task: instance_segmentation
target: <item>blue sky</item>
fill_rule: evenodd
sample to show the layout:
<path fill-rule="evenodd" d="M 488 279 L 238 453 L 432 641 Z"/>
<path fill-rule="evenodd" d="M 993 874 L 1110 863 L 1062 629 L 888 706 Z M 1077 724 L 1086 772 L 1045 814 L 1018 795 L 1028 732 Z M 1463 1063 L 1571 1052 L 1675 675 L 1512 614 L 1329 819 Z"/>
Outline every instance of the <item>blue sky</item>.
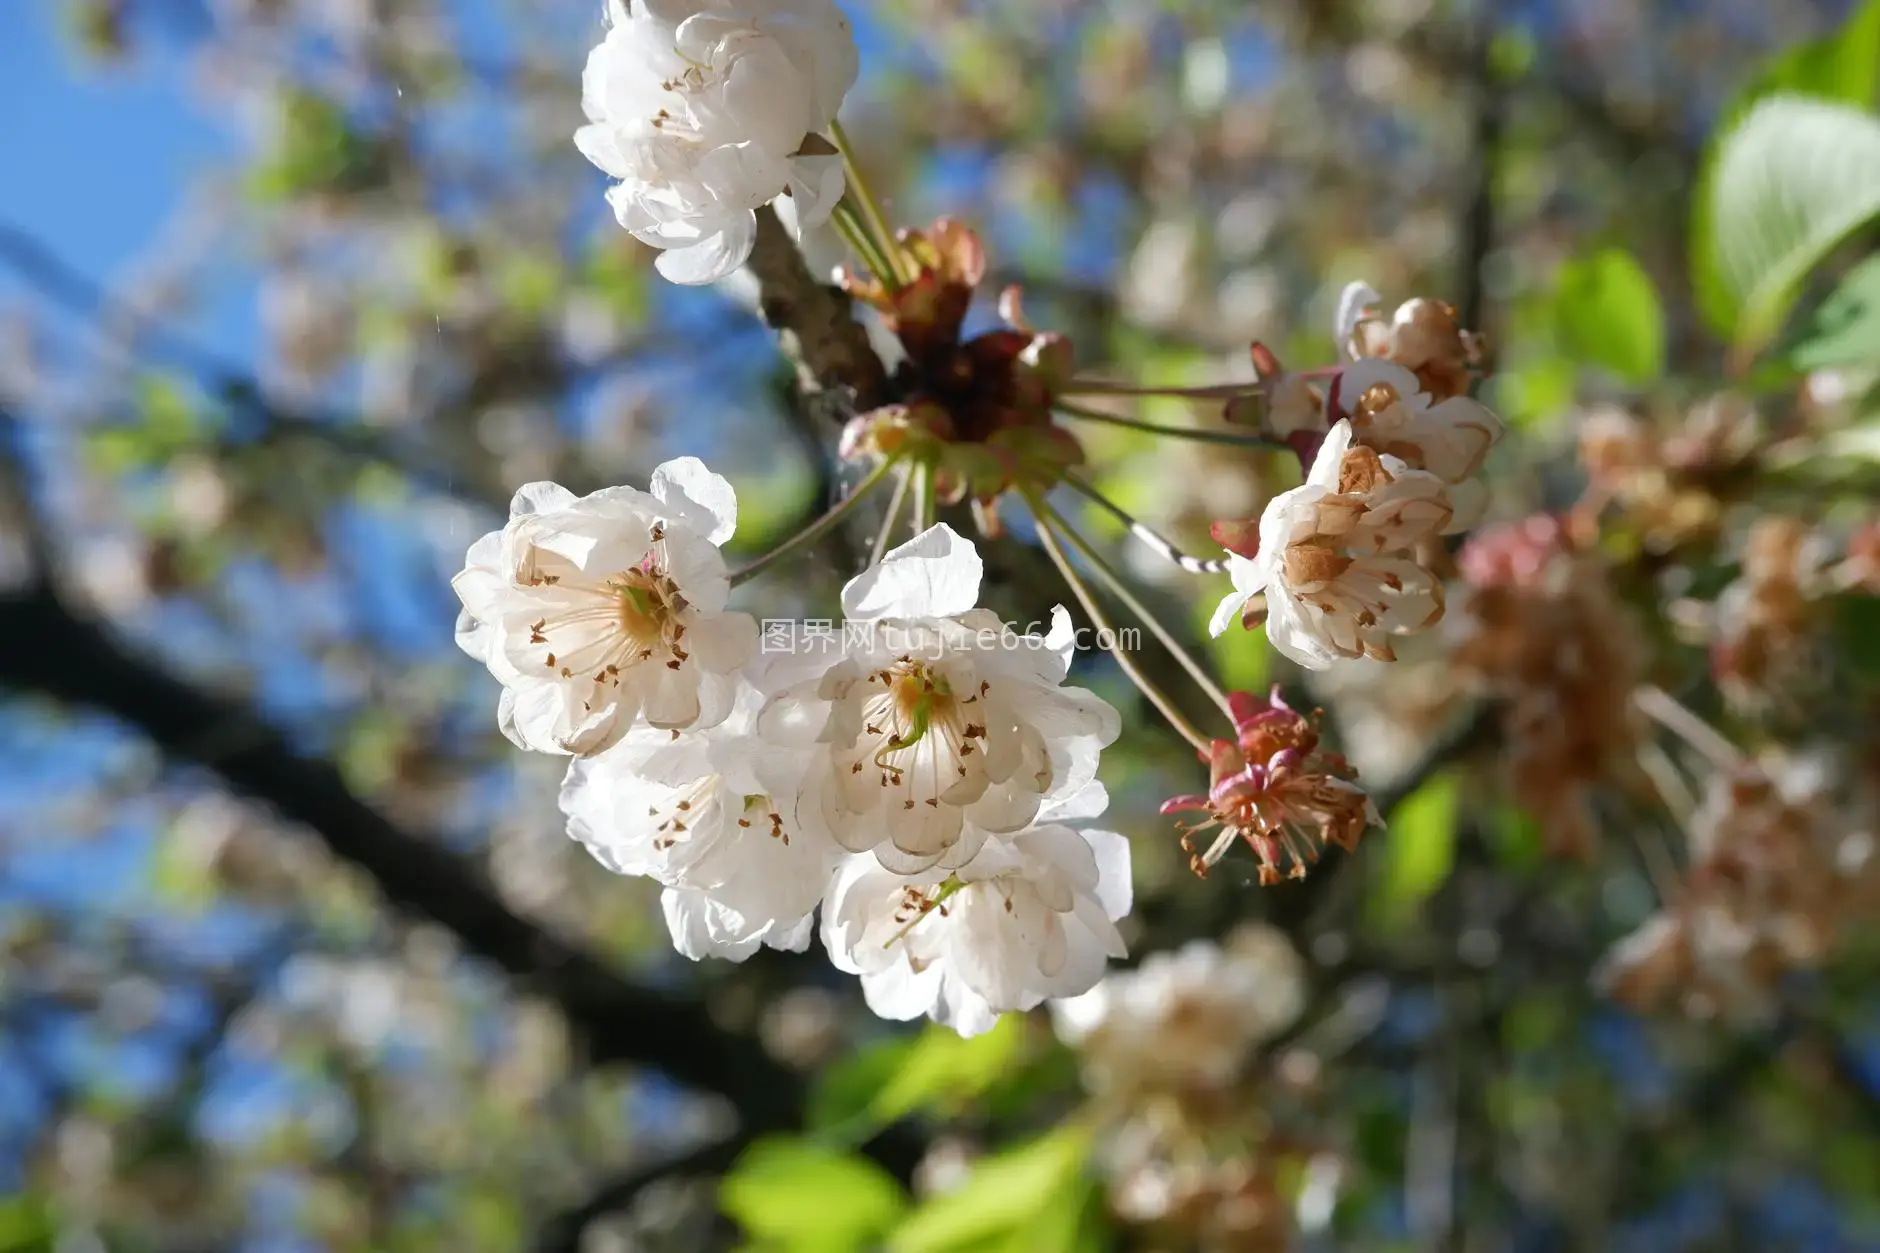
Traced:
<path fill-rule="evenodd" d="M 0 120 L 0 216 L 96 276 L 108 276 L 140 256 L 156 238 L 193 176 L 224 163 L 235 150 L 235 135 L 219 128 L 191 101 L 181 59 L 148 56 L 121 67 L 89 67 L 61 23 L 56 6 L 43 0 L 9 0 L 0 6 Z"/>

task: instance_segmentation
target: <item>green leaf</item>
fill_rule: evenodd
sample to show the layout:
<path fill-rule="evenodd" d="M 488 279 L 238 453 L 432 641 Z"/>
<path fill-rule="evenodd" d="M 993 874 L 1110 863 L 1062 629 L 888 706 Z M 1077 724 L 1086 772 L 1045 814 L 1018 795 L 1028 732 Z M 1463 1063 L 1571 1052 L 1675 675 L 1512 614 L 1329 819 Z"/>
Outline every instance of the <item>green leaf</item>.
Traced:
<path fill-rule="evenodd" d="M 917 1042 L 915 1037 L 899 1036 L 870 1044 L 821 1072 L 811 1089 L 806 1120 L 809 1129 L 818 1132 L 839 1130 L 865 1119 L 873 1125 L 872 1108 L 877 1095 L 902 1068 Z"/>
<path fill-rule="evenodd" d="M 858 1155 L 836 1151 L 801 1138 L 774 1137 L 757 1140 L 741 1156 L 719 1186 L 720 1207 L 758 1243 L 795 1253 L 847 1253 L 870 1245 L 901 1218 L 908 1204 L 899 1184 L 881 1168 Z"/>
<path fill-rule="evenodd" d="M 1023 1016 L 1006 1015 L 989 1031 L 968 1040 L 949 1028 L 931 1024 L 926 1028 L 900 1068 L 876 1095 L 869 1108 L 884 1124 L 924 1108 L 954 1108 L 982 1093 L 1015 1065 L 1023 1038 Z"/>
<path fill-rule="evenodd" d="M 1503 805 L 1497 808 L 1487 830 L 1489 845 L 1498 863 L 1505 868 L 1516 871 L 1531 868 L 1543 860 L 1545 855 L 1544 843 L 1537 821 L 1513 805 Z"/>
<path fill-rule="evenodd" d="M 40 1197 L 23 1194 L 7 1198 L 0 1198 L 0 1253 L 36 1253 L 53 1248 L 58 1234 L 58 1227 L 49 1203 Z"/>
<path fill-rule="evenodd" d="M 1569 414 L 1575 398 L 1577 378 L 1573 363 L 1565 357 L 1549 352 L 1512 364 L 1491 379 L 1495 409 L 1518 428 L 1525 430 L 1541 429 Z"/>
<path fill-rule="evenodd" d="M 1066 1205 L 1065 1194 L 1086 1187 L 1081 1173 L 1090 1148 L 1089 1129 L 1074 1125 L 1060 1128 L 1022 1146 L 983 1159 L 959 1188 L 926 1200 L 889 1236 L 889 1253 L 962 1253 L 966 1250 L 1022 1249 L 1027 1253 L 1070 1253 L 1078 1248 L 1078 1224 L 1044 1222 Z M 1042 1242 L 1047 1236 L 1059 1240 L 1055 1245 Z"/>
<path fill-rule="evenodd" d="M 1694 192 L 1691 237 L 1692 279 L 1699 308 L 1715 331 L 1727 335 L 1735 330 L 1738 306 L 1715 266 L 1717 227 L 1711 207 L 1720 139 L 1730 134 L 1758 103 L 1777 95 L 1802 96 L 1868 108 L 1880 101 L 1880 0 L 1867 0 L 1834 34 L 1787 49 L 1773 57 L 1719 114 Z"/>
<path fill-rule="evenodd" d="M 1385 839 L 1384 880 L 1377 902 L 1378 912 L 1387 919 L 1401 919 L 1442 885 L 1454 866 L 1458 787 L 1454 775 L 1445 772 L 1432 777 L 1387 815 L 1389 826 Z"/>
<path fill-rule="evenodd" d="M 1787 355 L 1790 366 L 1803 371 L 1880 362 L 1880 256 L 1875 256 L 1857 265 L 1803 325 Z"/>
<path fill-rule="evenodd" d="M 811 1098 L 811 1126 L 834 1135 L 859 1137 L 908 1115 L 926 1111 L 949 1116 L 1005 1079 L 1019 1073 L 1024 1040 L 1023 1016 L 1008 1015 L 990 1031 L 967 1040 L 948 1028 L 930 1024 L 919 1036 L 883 1042 L 860 1052 L 853 1060 L 829 1071 Z"/>
<path fill-rule="evenodd" d="M 1837 631 L 1840 638 L 1840 648 L 1836 651 L 1851 674 L 1864 685 L 1880 684 L 1880 598 L 1867 596 L 1851 595 L 1838 598 L 1834 603 Z"/>
<path fill-rule="evenodd" d="M 1694 268 L 1711 276 L 1712 313 L 1726 317 L 1738 352 L 1746 356 L 1761 349 L 1779 330 L 1801 281 L 1838 243 L 1880 213 L 1880 119 L 1848 106 L 1784 94 L 1759 102 L 1719 144 L 1713 169 L 1700 193 L 1702 226 Z"/>
<path fill-rule="evenodd" d="M 1560 271 L 1554 302 L 1559 335 L 1565 350 L 1585 363 L 1600 366 L 1628 383 L 1644 383 L 1659 376 L 1664 366 L 1665 339 L 1664 316 L 1657 291 L 1649 276 L 1629 253 L 1617 248 L 1607 248 L 1567 263 Z"/>
<path fill-rule="evenodd" d="M 1856 9 L 1837 32 L 1818 40 L 1804 42 L 1775 56 L 1725 112 L 1725 122 L 1735 121 L 1757 101 L 1776 94 L 1798 94 L 1865 107 L 1880 101 L 1880 0 L 1872 0 Z"/>

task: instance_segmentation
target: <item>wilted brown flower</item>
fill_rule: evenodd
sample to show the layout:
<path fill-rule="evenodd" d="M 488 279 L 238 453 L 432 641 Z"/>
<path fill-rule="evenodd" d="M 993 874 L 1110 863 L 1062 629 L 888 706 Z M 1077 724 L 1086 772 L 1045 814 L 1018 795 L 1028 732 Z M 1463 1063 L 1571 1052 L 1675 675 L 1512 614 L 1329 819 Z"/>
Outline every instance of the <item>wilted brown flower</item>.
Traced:
<path fill-rule="evenodd" d="M 1640 1008 L 1655 1007 L 1677 993 L 1687 1011 L 1701 1016 L 1754 1014 L 1766 1009 L 1772 984 L 1789 970 L 1815 966 L 1832 952 L 1849 926 L 1870 916 L 1880 878 L 1871 830 L 1860 830 L 1851 812 L 1829 802 L 1808 770 L 1747 762 L 1716 772 L 1690 825 L 1691 864 L 1681 894 L 1610 953 L 1597 977 L 1612 994 Z"/>
<path fill-rule="evenodd" d="M 1819 689 L 1825 676 L 1820 667 L 1821 655 L 1810 646 L 1828 593 L 1826 540 L 1811 525 L 1790 516 L 1767 516 L 1756 520 L 1746 539 L 1739 578 L 1723 590 L 1715 606 L 1711 652 L 1712 671 L 1725 697 L 1740 708 L 1763 709 L 1779 702 L 1795 707 L 1799 695 Z"/>
<path fill-rule="evenodd" d="M 1644 670 L 1643 644 L 1633 623 L 1613 593 L 1600 556 L 1577 546 L 1559 519 L 1538 514 L 1519 523 L 1488 529 L 1473 537 L 1460 554 L 1461 569 L 1471 591 L 1457 618 L 1465 625 L 1454 664 L 1499 704 L 1508 782 L 1520 806 L 1540 822 L 1549 848 L 1560 855 L 1588 856 L 1598 842 L 1591 798 L 1601 786 L 1634 774 L 1638 724 L 1629 699 Z"/>
<path fill-rule="evenodd" d="M 1466 395 L 1473 376 L 1483 368 L 1485 353 L 1482 337 L 1461 327 L 1457 310 L 1446 302 L 1418 297 L 1400 304 L 1388 323 L 1372 311 L 1380 297 L 1368 288 L 1347 289 L 1339 325 L 1346 350 L 1354 358 L 1385 358 L 1416 374 L 1422 391 L 1435 402 Z"/>
<path fill-rule="evenodd" d="M 1213 740 L 1209 759 L 1210 789 L 1207 795 L 1176 796 L 1162 805 L 1163 814 L 1198 810 L 1208 817 L 1180 830 L 1195 873 L 1202 876 L 1240 839 L 1260 856 L 1259 882 L 1269 886 L 1284 877 L 1303 878 L 1324 845 L 1334 843 L 1351 852 L 1366 828 L 1384 823 L 1342 756 L 1320 750 L 1317 711 L 1309 719 L 1288 708 L 1276 687 L 1266 701 L 1243 692 L 1228 694 L 1234 714 L 1236 741 Z M 1194 852 L 1192 835 L 1218 827 L 1220 832 L 1204 852 Z"/>
<path fill-rule="evenodd" d="M 1589 480 L 1588 504 L 1595 511 L 1614 505 L 1651 550 L 1661 552 L 1714 537 L 1723 520 L 1723 510 L 1750 485 L 1766 439 L 1754 409 L 1746 401 L 1727 395 L 1712 398 L 1692 408 L 1677 431 L 1660 433 L 1641 418 L 1620 408 L 1604 407 L 1588 411 L 1579 422 L 1579 452 Z"/>

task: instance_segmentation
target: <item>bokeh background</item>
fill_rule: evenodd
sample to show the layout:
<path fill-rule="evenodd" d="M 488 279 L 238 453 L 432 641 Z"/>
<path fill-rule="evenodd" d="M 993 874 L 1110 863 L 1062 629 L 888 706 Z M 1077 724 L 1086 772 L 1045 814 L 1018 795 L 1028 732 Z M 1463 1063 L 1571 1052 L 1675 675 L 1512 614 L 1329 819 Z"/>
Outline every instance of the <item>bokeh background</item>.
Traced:
<path fill-rule="evenodd" d="M 520 482 L 551 477 L 578 490 L 639 479 L 669 455 L 701 454 L 739 489 L 747 557 L 821 510 L 843 472 L 831 463 L 840 401 L 803 402 L 745 283 L 697 291 L 666 286 L 604 208 L 602 176 L 574 152 L 580 67 L 602 15 L 579 0 L 10 0 L 0 4 L 0 404 L 6 457 L 0 619 L 0 1250 L 147 1251 L 836 1248 L 743 1229 L 718 1207 L 726 1133 L 851 1126 L 921 1203 L 1082 1107 L 1077 1067 L 1040 1012 L 961 1053 L 874 1018 L 819 955 L 694 965 L 670 952 L 651 884 L 610 876 L 562 833 L 556 761 L 518 754 L 496 733 L 493 682 L 453 647 L 450 576 Z M 1023 283 L 1031 321 L 1072 335 L 1081 363 L 1160 383 L 1246 378 L 1252 339 L 1305 366 L 1332 361 L 1332 308 L 1345 281 L 1452 301 L 1496 346 L 1491 400 L 1513 432 L 1491 466 L 1497 520 L 1574 500 L 1581 415 L 1618 402 L 1672 426 L 1733 367 L 1691 294 L 1687 260 L 1694 189 L 1714 123 L 1776 53 L 1840 28 L 1844 0 L 1519 0 L 852 0 L 864 72 L 843 113 L 876 188 L 905 225 L 953 213 L 984 230 L 998 283 Z M 1592 976 L 1609 950 L 1662 905 L 1634 827 L 1668 823 L 1616 805 L 1595 848 L 1560 859 L 1502 786 L 1467 690 L 1439 646 L 1307 688 L 1253 633 L 1208 647 L 1237 687 L 1279 681 L 1318 700 L 1394 823 L 1299 886 L 1258 889 L 1247 857 L 1195 880 L 1157 803 L 1198 783 L 1194 763 L 1101 656 L 1077 672 L 1126 711 L 1104 771 L 1137 857 L 1136 957 L 1267 919 L 1306 955 L 1305 1016 L 1248 1107 L 1273 1206 L 1248 1235 L 1121 1219 L 1094 1183 L 1061 1233 L 1010 1197 L 974 1203 L 1007 1216 L 899 1249 L 1880 1250 L 1880 984 L 1858 938 L 1745 1013 L 1622 1006 Z M 1209 519 L 1249 515 L 1298 472 L 1274 457 L 1102 431 L 1087 442 L 1105 489 L 1182 542 L 1205 548 Z M 1560 316 L 1563 289 L 1614 248 L 1634 258 L 1662 319 L 1587 365 L 1585 321 Z M 1676 640 L 1654 579 L 1673 567 L 1679 595 L 1729 582 L 1730 559 L 1671 555 L 1622 588 L 1657 625 L 1661 670 L 1703 680 L 1704 646 Z M 758 616 L 829 616 L 853 555 L 840 541 L 747 593 Z M 1795 723 L 1852 744 L 1873 738 L 1870 663 L 1858 683 L 1805 699 Z M 1025 622 L 1062 595 L 1018 539 L 990 559 L 994 600 Z M 1132 561 L 1162 610 L 1200 631 L 1220 589 Z M 1850 454 L 1829 481 L 1856 503 L 1873 490 Z M 1784 413 L 1828 384 L 1773 380 Z M 1176 401 L 1150 403 L 1144 417 L 1210 421 Z M 708 1147 L 651 1187 L 645 1166 Z M 1800 654 L 1854 647 L 1834 634 L 1791 644 Z"/>

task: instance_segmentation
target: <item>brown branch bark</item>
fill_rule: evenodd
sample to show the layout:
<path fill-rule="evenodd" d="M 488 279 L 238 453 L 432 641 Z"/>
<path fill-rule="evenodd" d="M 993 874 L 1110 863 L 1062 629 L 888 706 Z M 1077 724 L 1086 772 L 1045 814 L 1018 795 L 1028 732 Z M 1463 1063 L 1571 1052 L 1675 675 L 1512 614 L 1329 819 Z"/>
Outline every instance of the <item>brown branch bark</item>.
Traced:
<path fill-rule="evenodd" d="M 807 400 L 844 399 L 858 412 L 873 408 L 888 397 L 887 375 L 862 326 L 853 318 L 850 299 L 838 289 L 816 278 L 773 211 L 766 207 L 758 211 L 756 245 L 748 264 L 760 287 L 760 310 L 765 322 L 779 333 L 782 349 L 797 367 L 799 387 Z"/>

